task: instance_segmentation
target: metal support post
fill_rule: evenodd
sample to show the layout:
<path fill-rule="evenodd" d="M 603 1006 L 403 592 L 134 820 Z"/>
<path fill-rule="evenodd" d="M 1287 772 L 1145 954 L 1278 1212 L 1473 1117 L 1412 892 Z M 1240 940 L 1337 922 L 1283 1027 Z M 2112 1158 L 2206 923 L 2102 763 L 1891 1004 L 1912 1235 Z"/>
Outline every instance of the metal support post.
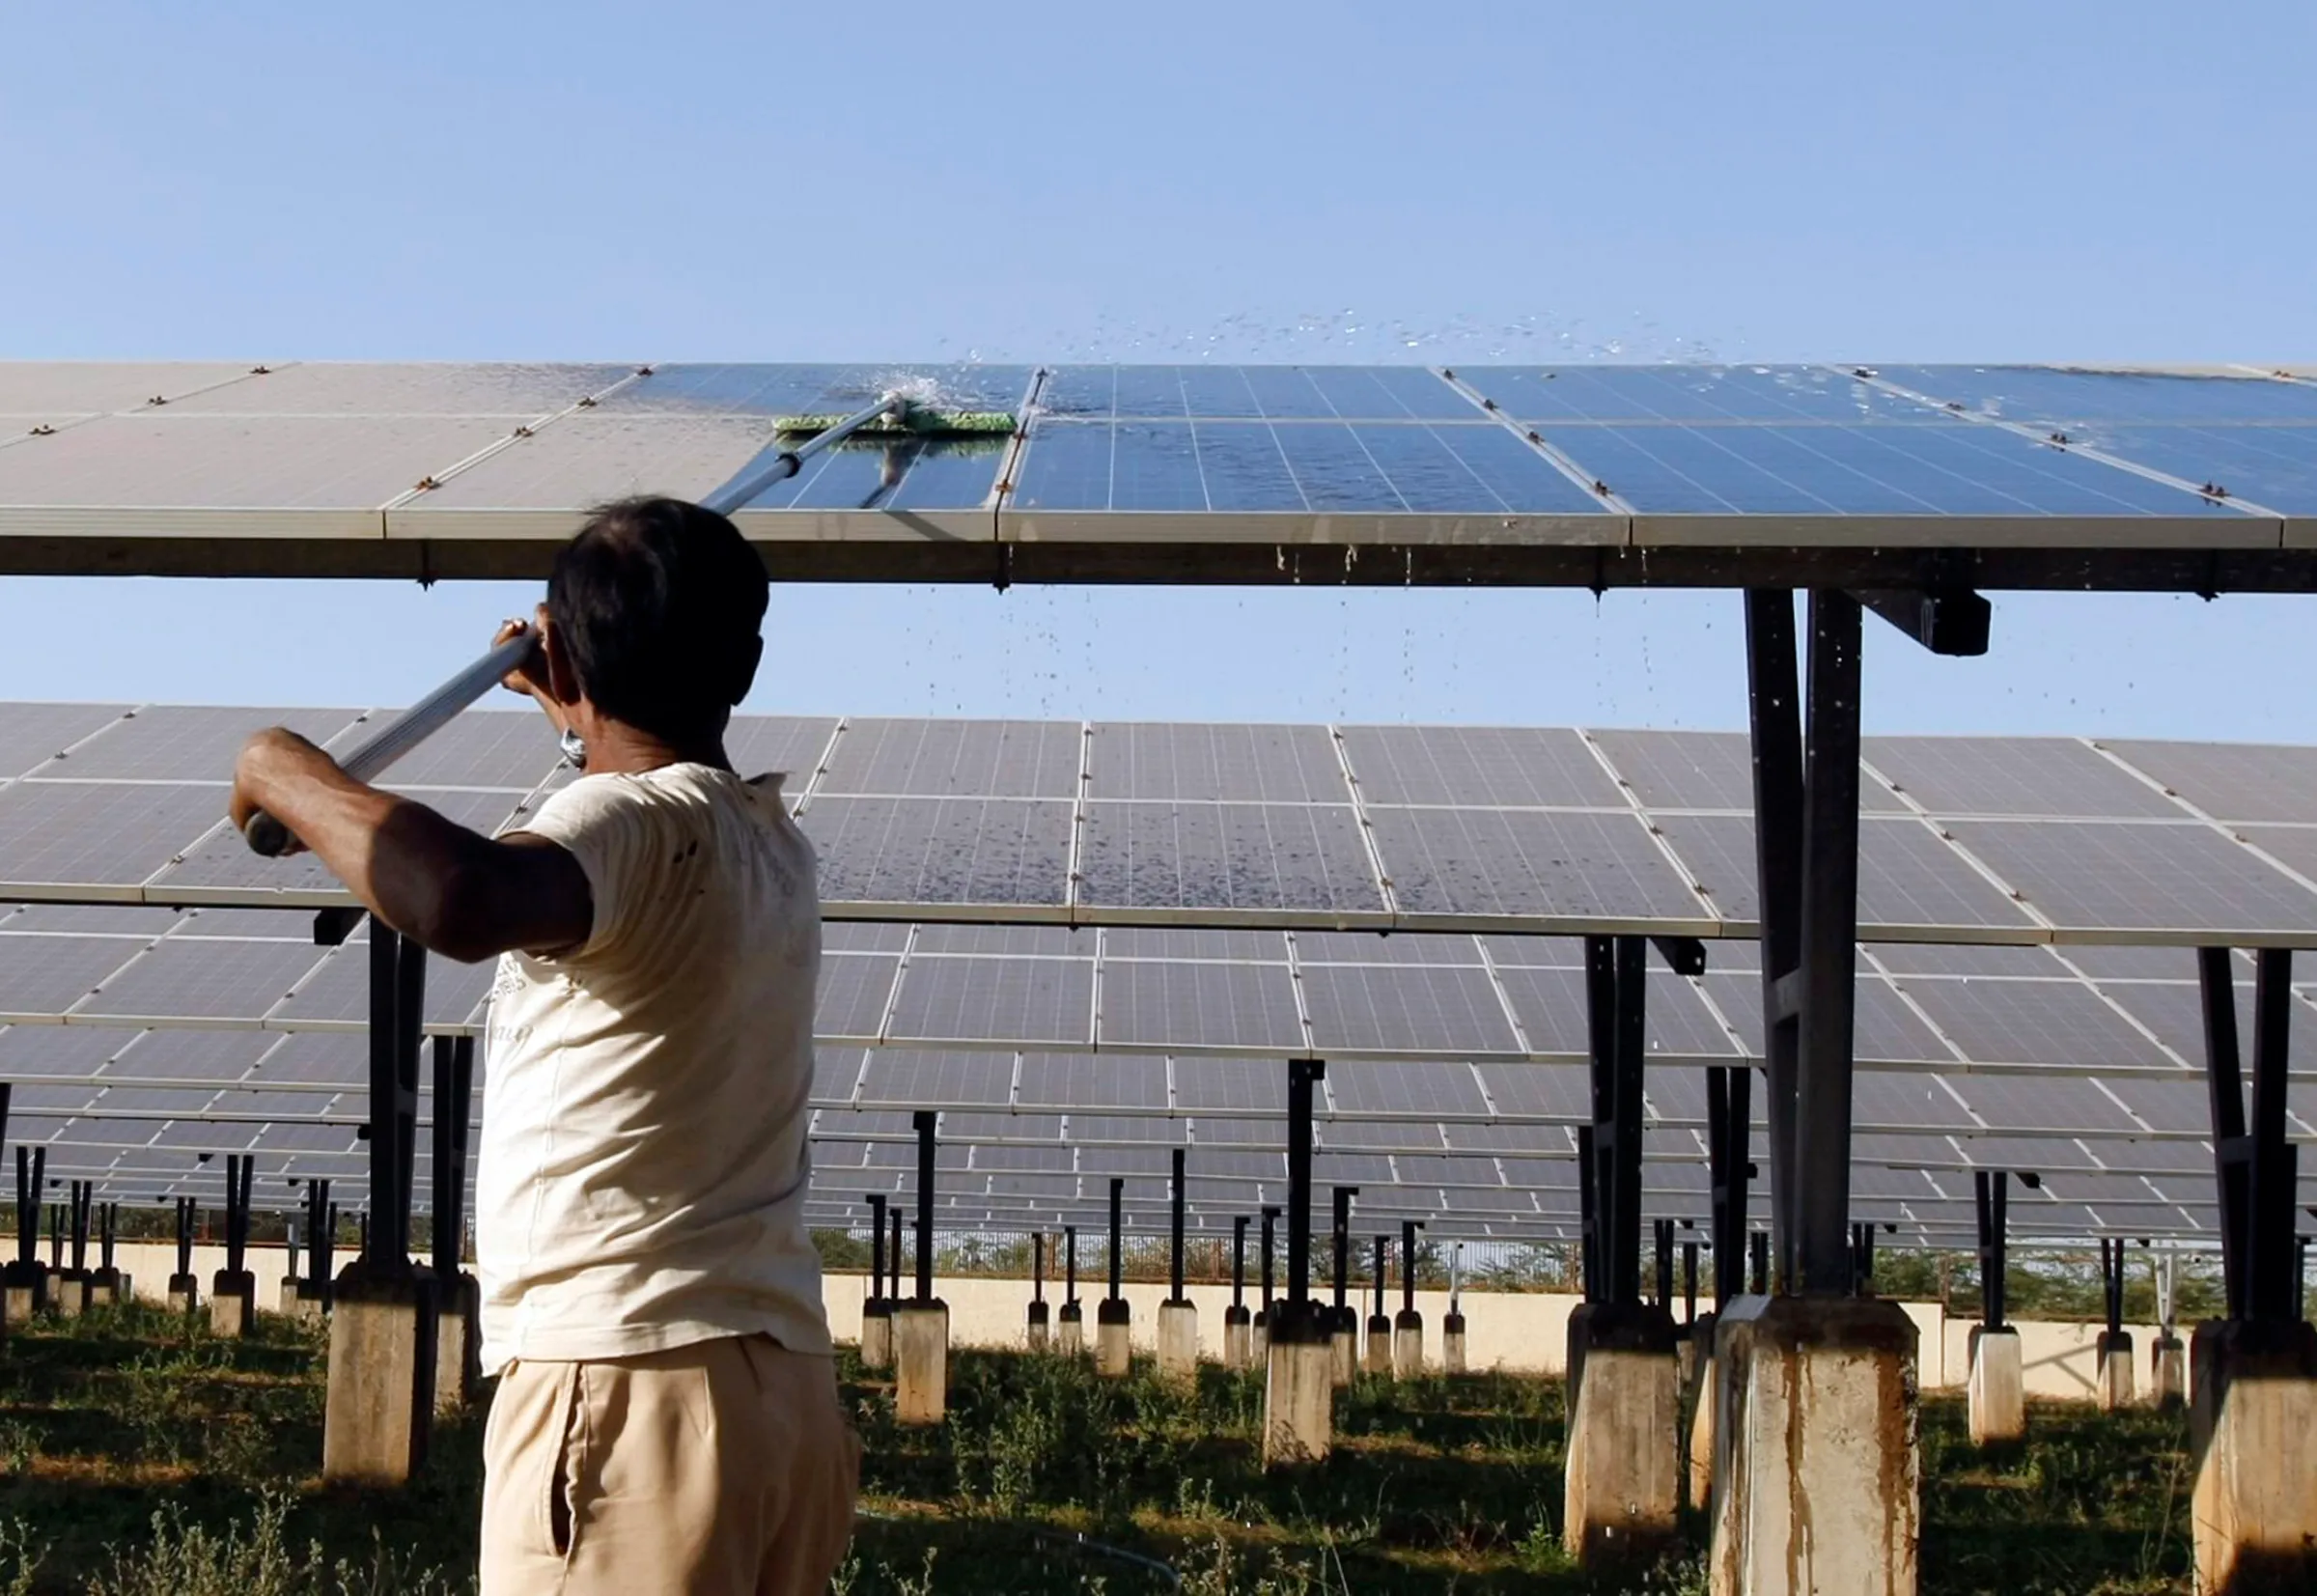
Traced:
<path fill-rule="evenodd" d="M 1171 1174 L 1170 1288 L 1168 1302 L 1184 1302 L 1185 1267 L 1184 1255 L 1186 1214 L 1186 1150 L 1177 1146 L 1172 1150 Z"/>
<path fill-rule="evenodd" d="M 76 1273 L 85 1274 L 87 1269 L 87 1251 L 94 1206 L 94 1180 L 74 1180 L 70 1186 L 70 1268 Z"/>
<path fill-rule="evenodd" d="M 1277 1206 L 1265 1206 L 1260 1209 L 1261 1270 L 1259 1313 L 1265 1315 L 1267 1323 L 1273 1307 L 1275 1297 L 1274 1267 L 1275 1226 L 1283 1211 Z"/>
<path fill-rule="evenodd" d="M 1331 1235 L 1333 1308 L 1338 1326 L 1347 1322 L 1350 1239 L 1349 1224 L 1352 1199 L 1359 1192 L 1357 1187 L 1336 1186 L 1332 1192 L 1333 1203 Z"/>
<path fill-rule="evenodd" d="M 888 1276 L 894 1301 L 898 1302 L 901 1298 L 904 1245 L 904 1215 L 898 1202 L 893 1205 L 890 1215 L 890 1240 L 888 1265 Z"/>
<path fill-rule="evenodd" d="M 2106 1330 L 2110 1336 L 2121 1334 L 2124 1310 L 2126 1245 L 2121 1238 L 2101 1241 Z"/>
<path fill-rule="evenodd" d="M 1245 1247 L 1248 1219 L 1243 1214 L 1233 1218 L 1233 1307 L 1243 1307 L 1243 1293 L 1245 1274 Z"/>
<path fill-rule="evenodd" d="M 885 1225 L 886 1198 L 883 1193 L 872 1193 L 869 1198 L 872 1217 L 871 1234 L 872 1253 L 872 1279 L 870 1302 L 882 1302 L 886 1300 L 885 1250 Z M 896 1257 L 896 1275 L 898 1272 L 898 1261 Z"/>
<path fill-rule="evenodd" d="M 1982 1326 L 1988 1330 L 2002 1329 L 2005 1323 L 2006 1219 L 2008 1172 L 1980 1170 L 1973 1171 L 1978 1238 L 1978 1255 L 1982 1300 Z"/>
<path fill-rule="evenodd" d="M 1642 937 L 1594 937 L 1585 939 L 1591 1064 L 1593 1206 L 1597 1287 L 1604 1301 L 1635 1305 L 1641 1301 L 1640 1212 L 1645 1030 L 1646 938 Z"/>
<path fill-rule="evenodd" d="M 473 1037 L 434 1037 L 433 1062 L 433 1115 L 432 1131 L 433 1260 L 437 1274 L 446 1281 L 461 1274 L 474 1050 Z"/>
<path fill-rule="evenodd" d="M 1066 1303 L 1075 1304 L 1077 1301 L 1076 1278 L 1076 1226 L 1067 1224 L 1064 1228 L 1066 1255 Z"/>
<path fill-rule="evenodd" d="M 244 1273 L 251 1214 L 251 1188 L 254 1171 L 254 1155 L 228 1155 L 226 1181 L 226 1273 L 236 1275 Z"/>
<path fill-rule="evenodd" d="M 20 1266 L 30 1267 L 39 1264 L 38 1249 L 42 1215 L 41 1195 L 45 1180 L 45 1146 L 30 1147 L 19 1145 L 16 1151 L 17 1217 L 17 1260 Z"/>
<path fill-rule="evenodd" d="M 1771 1286 L 1771 1235 L 1766 1232 L 1753 1232 L 1750 1237 L 1750 1293 L 1759 1296 L 1768 1294 Z"/>
<path fill-rule="evenodd" d="M 307 1245 L 307 1274 L 300 1288 L 301 1296 L 326 1302 L 331 1284 L 337 1213 L 329 1198 L 331 1183 L 328 1179 L 312 1179 L 307 1182 L 306 1196 L 308 1240 Z"/>
<path fill-rule="evenodd" d="M 181 1197 L 176 1200 L 176 1274 L 190 1278 L 197 1218 L 196 1198 Z"/>
<path fill-rule="evenodd" d="M 1382 1317 L 1385 1311 L 1385 1299 L 1388 1237 L 1380 1233 L 1374 1239 L 1374 1272 L 1373 1275 L 1374 1306 L 1374 1316 Z"/>
<path fill-rule="evenodd" d="M 915 1301 L 922 1304 L 934 1301 L 933 1285 L 936 1113 L 930 1110 L 917 1110 L 913 1115 L 918 1156 L 916 1202 L 917 1225 L 915 1268 Z"/>
<path fill-rule="evenodd" d="M 1402 1311 L 1413 1313 L 1417 1272 L 1416 1232 L 1425 1226 L 1422 1220 L 1404 1220 L 1402 1227 L 1402 1253 L 1401 1257 Z"/>
<path fill-rule="evenodd" d="M 1710 1238 L 1714 1255 L 1714 1297 L 1717 1313 L 1745 1289 L 1750 1155 L 1750 1109 L 1751 1069 L 1743 1066 L 1710 1068 L 1707 1072 L 1711 1198 L 1713 1230 Z"/>
<path fill-rule="evenodd" d="M 1661 1218 L 1653 1223 L 1656 1305 L 1671 1313 L 1675 1246 L 1675 1221 Z"/>
<path fill-rule="evenodd" d="M 1685 1241 L 1682 1245 L 1682 1277 L 1685 1324 L 1695 1323 L 1699 1277 L 1699 1249 L 1696 1241 Z"/>
<path fill-rule="evenodd" d="M 1122 1297 L 1123 1266 L 1123 1199 L 1124 1178 L 1111 1177 L 1109 1188 L 1108 1299 L 1117 1300 Z"/>
<path fill-rule="evenodd" d="M 1325 1062 L 1315 1057 L 1289 1060 L 1288 1121 L 1288 1301 L 1298 1316 L 1309 1301 L 1314 1088 L 1325 1076 Z"/>
<path fill-rule="evenodd" d="M 1033 1302 L 1044 1303 L 1043 1286 L 1045 1263 L 1044 1236 L 1042 1231 L 1033 1231 L 1031 1238 L 1032 1251 Z"/>
<path fill-rule="evenodd" d="M 370 960 L 370 1084 L 368 1133 L 371 1172 L 370 1222 L 364 1236 L 362 1264 L 372 1279 L 410 1274 L 409 1241 L 419 1054 L 423 1019 L 425 950 L 373 916 Z"/>
<path fill-rule="evenodd" d="M 2234 957 L 2225 947 L 2198 950 L 2207 1049 L 2207 1069 L 2221 1215 L 2220 1230 L 2228 1318 L 2276 1323 L 2294 1320 L 2295 1196 L 2298 1151 L 2286 1141 L 2286 1076 L 2291 1009 L 2291 951 L 2266 948 L 2256 954 L 2250 1117 L 2247 1121 L 2234 993 Z"/>
<path fill-rule="evenodd" d="M 1596 1130 L 1590 1125 L 1579 1125 L 1576 1130 L 1578 1172 L 1580 1275 L 1581 1296 L 1586 1302 L 1599 1302 L 1605 1299 L 1605 1273 L 1602 1240 L 1602 1199 L 1599 1188 Z"/>
<path fill-rule="evenodd" d="M 116 1247 L 118 1233 L 118 1202 L 108 1202 L 99 1208 L 99 1249 L 100 1269 L 108 1273 L 116 1269 Z"/>

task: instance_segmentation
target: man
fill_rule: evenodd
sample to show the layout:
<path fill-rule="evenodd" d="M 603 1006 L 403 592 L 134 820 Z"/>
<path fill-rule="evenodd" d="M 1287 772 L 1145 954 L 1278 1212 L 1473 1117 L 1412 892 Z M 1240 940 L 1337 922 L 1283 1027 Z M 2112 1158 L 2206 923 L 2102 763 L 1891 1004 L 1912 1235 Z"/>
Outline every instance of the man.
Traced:
<path fill-rule="evenodd" d="M 487 1433 L 481 1588 L 488 1596 L 669 1591 L 772 1596 L 822 1591 L 850 1536 L 859 1444 L 838 1403 L 816 1254 L 803 1222 L 813 1007 L 821 943 L 814 855 L 782 803 L 777 777 L 744 780 L 731 769 L 722 734 L 758 668 L 768 585 L 760 560 L 723 516 L 663 497 L 603 508 L 556 558 L 530 664 L 509 681 L 585 744 L 587 773 L 548 798 L 519 829 L 491 840 L 348 776 L 314 745 L 279 729 L 255 736 L 239 757 L 231 809 L 237 826 L 260 807 L 279 820 L 387 924 L 454 960 L 501 959 L 490 997 L 476 1226 L 485 1370 L 501 1374 Z"/>

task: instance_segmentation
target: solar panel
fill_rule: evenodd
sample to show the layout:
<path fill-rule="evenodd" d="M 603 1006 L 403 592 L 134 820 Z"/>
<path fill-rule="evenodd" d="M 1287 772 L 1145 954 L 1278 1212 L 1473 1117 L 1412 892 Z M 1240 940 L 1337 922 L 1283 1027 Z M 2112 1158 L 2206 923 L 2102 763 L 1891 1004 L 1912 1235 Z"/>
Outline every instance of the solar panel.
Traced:
<path fill-rule="evenodd" d="M 1622 793 L 1574 730 L 1536 728 L 1510 729 L 1398 726 L 1349 726 L 1342 733 L 1347 753 L 1367 802 L 1379 804 L 1449 805 L 1471 807 L 1625 807 Z"/>
<path fill-rule="evenodd" d="M 1712 913 L 1654 844 L 1646 828 L 1633 815 L 1507 810 L 1446 810 L 1381 807 L 1370 810 L 1376 842 L 1402 910 L 1412 915 L 1451 914 L 1488 918 L 1661 919 L 1710 927 Z"/>
<path fill-rule="evenodd" d="M 2046 824 L 2013 821 L 1956 821 L 1948 826 L 1959 842 L 2024 895 L 2024 899 L 2064 930 L 2093 932 L 2280 934 L 2307 936 L 2317 931 L 2317 896 L 2211 827 L 2192 822 L 2176 825 L 2103 823 Z"/>
<path fill-rule="evenodd" d="M 998 904 L 1063 908 L 1067 889 L 1071 807 L 1063 802 L 961 798 L 819 798 L 798 820 L 819 854 L 823 904 Z M 0 792 L 0 827 L 5 827 L 7 794 Z"/>
<path fill-rule="evenodd" d="M 287 941 L 164 938 L 130 962 L 74 1007 L 75 1014 L 154 1019 L 261 1019 L 320 965 L 324 950 Z M 367 986 L 362 1008 L 355 1017 L 367 1015 Z"/>
<path fill-rule="evenodd" d="M 2258 744 L 2194 743 L 2183 742 L 2110 740 L 2098 744 L 2187 801 L 2223 822 L 2317 823 L 2317 748 Z"/>
<path fill-rule="evenodd" d="M 815 1012 L 815 1031 L 819 1038 L 875 1040 L 879 1037 L 901 962 L 898 957 L 824 954 L 821 966 Z"/>
<path fill-rule="evenodd" d="M 1313 1044 L 1320 1053 L 1360 1052 L 1397 1054 L 1436 1047 L 1466 1055 L 1516 1053 L 1520 1047 L 1492 983 L 1484 970 L 1456 966 L 1313 966 L 1302 969 L 1301 986 L 1311 1019 Z"/>
<path fill-rule="evenodd" d="M 1040 798 L 1073 799 L 1077 796 L 1082 730 L 1076 722 L 1032 721 L 905 720 L 865 718 L 849 720 L 834 744 L 820 791 L 833 795 L 937 798 L 959 795 L 979 798 Z"/>
<path fill-rule="evenodd" d="M 1888 777 L 1926 810 L 1939 815 L 2014 815 L 2178 819 L 2182 811 L 2160 792 L 2080 742 L 2064 739 L 1877 738 L 1865 740 L 1864 763 Z"/>
<path fill-rule="evenodd" d="M 957 958 L 914 958 L 903 974 L 889 1032 L 898 1041 L 992 1043 L 1023 1048 L 1050 1045 L 1092 1045 L 1094 970 L 1092 960 Z"/>
<path fill-rule="evenodd" d="M 1940 365 L 1877 367 L 1881 378 L 1944 403 L 2010 420 L 2039 424 L 2123 422 L 2171 424 L 2279 421 L 2317 422 L 2317 389 L 2257 377 L 2192 376 L 2153 372 L 2103 371 L 2018 365 L 1972 366 Z"/>
<path fill-rule="evenodd" d="M 1176 419 L 1237 417 L 1283 420 L 1335 419 L 1479 421 L 1482 413 L 1451 385 L 1421 367 L 1288 366 L 1065 366 L 1054 369 L 1040 394 L 1041 407 L 1053 414 L 1068 417 Z"/>
<path fill-rule="evenodd" d="M 1089 797 L 1100 799 L 1308 803 L 1348 803 L 1352 798 L 1328 730 L 1318 725 L 1097 723 L 1092 727 L 1088 752 Z"/>
<path fill-rule="evenodd" d="M 1354 811 L 1348 804 L 1164 803 L 1099 801 L 1086 804 L 1080 897 L 1087 905 L 1142 910 L 1201 910 L 1382 915 L 1385 907 Z"/>
<path fill-rule="evenodd" d="M 1286 964 L 1232 964 L 1149 961 L 1107 961 L 1103 971 L 1099 1039 L 1103 1045 L 1304 1051 L 1306 1044 L 1298 1010 L 1295 984 Z"/>

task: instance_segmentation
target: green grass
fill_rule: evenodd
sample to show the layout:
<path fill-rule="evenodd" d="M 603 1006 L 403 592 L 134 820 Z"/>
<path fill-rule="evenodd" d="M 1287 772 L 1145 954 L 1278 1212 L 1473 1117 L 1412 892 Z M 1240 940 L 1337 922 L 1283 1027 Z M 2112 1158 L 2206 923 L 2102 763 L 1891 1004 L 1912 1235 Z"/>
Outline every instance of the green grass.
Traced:
<path fill-rule="evenodd" d="M 1186 1390 L 1149 1376 L 1110 1383 L 1062 1359 L 960 1351 L 954 1355 L 950 1424 L 924 1431 L 895 1425 L 888 1387 L 845 1358 L 844 1390 L 867 1443 L 860 1526 L 835 1588 L 846 1596 L 916 1596 L 983 1591 L 1133 1596 L 1169 1587 L 1140 1557 L 1171 1565 L 1191 1596 L 1317 1596 L 1350 1592 L 1703 1592 L 1697 1520 L 1665 1565 L 1617 1582 L 1589 1580 L 1558 1549 L 1564 1414 L 1558 1382 L 1493 1375 L 1393 1385 L 1363 1380 L 1339 1403 L 1337 1450 L 1323 1468 L 1267 1476 L 1256 1462 L 1261 1384 L 1210 1368 Z M 480 1415 L 441 1425 L 428 1474 L 406 1493 L 340 1492 L 319 1486 L 323 1365 L 319 1334 L 268 1317 L 251 1341 L 215 1342 L 161 1312 L 134 1306 L 13 1333 L 0 1354 L 0 1596 L 93 1591 L 112 1596 L 374 1596 L 471 1590 L 480 1478 Z M 2034 1406 L 2027 1446 L 1993 1459 L 1969 1446 L 1959 1400 L 1924 1403 L 1924 1583 L 1931 1596 L 2151 1596 L 2187 1591 L 2186 1436 L 2176 1417 Z"/>

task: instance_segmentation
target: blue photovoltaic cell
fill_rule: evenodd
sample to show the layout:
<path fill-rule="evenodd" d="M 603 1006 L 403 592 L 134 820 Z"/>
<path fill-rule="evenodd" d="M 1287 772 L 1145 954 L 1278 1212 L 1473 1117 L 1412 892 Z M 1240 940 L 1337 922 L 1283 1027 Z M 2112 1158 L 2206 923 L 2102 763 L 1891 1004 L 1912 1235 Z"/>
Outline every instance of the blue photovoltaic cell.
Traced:
<path fill-rule="evenodd" d="M 2098 422 L 2197 423 L 2219 421 L 2317 421 L 2317 387 L 2254 377 L 2214 377 L 2071 370 L 2045 366 L 1884 366 L 1874 369 L 1883 379 L 1940 401 L 2013 421 L 2058 426 Z"/>
<path fill-rule="evenodd" d="M 970 509 L 982 505 L 991 493 L 1004 457 L 1002 438 L 971 443 L 844 443 L 808 461 L 798 475 L 773 485 L 742 506 L 754 510 L 792 510 Z M 783 445 L 771 443 L 732 477 L 737 482 L 777 454 Z"/>
<path fill-rule="evenodd" d="M 2124 425 L 2094 423 L 2071 434 L 2077 441 L 2195 484 L 2211 483 L 2226 490 L 2231 496 L 2291 515 L 2317 515 L 2317 425 L 2214 424 L 2193 426 Z"/>
<path fill-rule="evenodd" d="M 1459 377 L 1512 417 L 1525 423 L 1567 421 L 1680 421 L 1733 422 L 1923 420 L 1935 414 L 1924 406 L 1819 367 L 1583 366 L 1544 368 L 1458 368 Z"/>
<path fill-rule="evenodd" d="M 1276 426 L 1242 421 L 1127 423 L 1046 422 L 1035 428 L 1013 501 L 1019 509 L 1219 513 L 1601 514 L 1597 500 L 1501 427 L 1314 422 Z"/>
<path fill-rule="evenodd" d="M 600 402 L 605 412 L 778 416 L 803 414 L 841 414 L 862 408 L 885 392 L 897 388 L 949 409 L 1014 411 L 1027 390 L 1031 371 L 1028 367 L 969 365 L 664 364 Z"/>
<path fill-rule="evenodd" d="M 2187 491 L 1981 423 L 1932 421 L 1917 425 L 1691 426 L 1546 426 L 1543 434 L 1578 465 L 1642 513 L 1816 516 L 2231 516 L 2239 514 Z"/>
<path fill-rule="evenodd" d="M 1471 421 L 1481 416 L 1475 406 L 1426 368 L 1415 366 L 1197 366 L 1057 367 L 1040 395 L 1040 408 L 1053 414 L 1077 417 L 1405 420 Z"/>

